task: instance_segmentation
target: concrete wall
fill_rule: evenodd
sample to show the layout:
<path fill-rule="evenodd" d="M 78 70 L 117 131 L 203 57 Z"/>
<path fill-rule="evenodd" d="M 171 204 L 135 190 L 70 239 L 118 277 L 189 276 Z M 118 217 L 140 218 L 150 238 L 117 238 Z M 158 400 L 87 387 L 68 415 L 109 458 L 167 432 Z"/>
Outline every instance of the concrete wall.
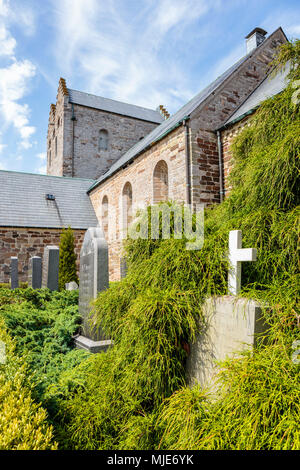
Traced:
<path fill-rule="evenodd" d="M 10 282 L 10 258 L 17 255 L 19 262 L 18 268 L 19 270 L 19 282 L 28 282 L 28 277 L 29 261 L 32 256 L 39 256 L 43 257 L 44 248 L 49 245 L 59 245 L 62 229 L 56 229 L 22 228 L 0 227 L 0 282 Z M 79 257 L 82 243 L 84 238 L 85 230 L 74 230 L 75 244 L 75 251 L 77 255 L 77 266 L 79 272 Z"/>
<path fill-rule="evenodd" d="M 219 368 L 216 361 L 222 361 L 227 358 L 231 358 L 240 352 L 248 349 L 256 345 L 266 331 L 267 327 L 262 318 L 262 312 L 259 304 L 255 301 L 241 298 L 237 298 L 230 296 L 215 298 L 209 298 L 204 305 L 203 312 L 204 312 L 205 324 L 201 333 L 196 339 L 195 343 L 191 345 L 191 351 L 187 361 L 187 380 L 190 386 L 198 382 L 203 387 L 216 387 L 215 379 Z"/>

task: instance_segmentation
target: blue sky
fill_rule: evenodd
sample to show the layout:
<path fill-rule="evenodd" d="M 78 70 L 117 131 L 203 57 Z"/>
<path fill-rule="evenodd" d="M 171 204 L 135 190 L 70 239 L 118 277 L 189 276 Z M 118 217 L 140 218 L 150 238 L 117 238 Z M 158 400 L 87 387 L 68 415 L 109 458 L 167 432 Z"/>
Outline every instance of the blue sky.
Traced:
<path fill-rule="evenodd" d="M 131 103 L 153 108 L 162 104 L 172 113 L 245 54 L 245 35 L 258 25 L 271 33 L 281 25 L 289 38 L 300 38 L 300 0 L 0 0 L 0 169 L 45 173 L 47 124 L 50 104 L 55 103 L 59 76 L 65 77 L 68 87 Z"/>

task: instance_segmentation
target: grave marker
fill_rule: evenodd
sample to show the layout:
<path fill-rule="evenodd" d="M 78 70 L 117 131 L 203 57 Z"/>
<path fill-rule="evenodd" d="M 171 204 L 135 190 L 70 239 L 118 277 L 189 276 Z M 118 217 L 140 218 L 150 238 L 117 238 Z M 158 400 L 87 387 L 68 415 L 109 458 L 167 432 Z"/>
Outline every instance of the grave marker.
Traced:
<path fill-rule="evenodd" d="M 31 287 L 35 289 L 40 289 L 42 285 L 42 258 L 38 256 L 35 256 L 30 259 L 29 268 L 28 279 L 28 283 L 29 287 Z"/>
<path fill-rule="evenodd" d="M 11 277 L 11 289 L 15 289 L 19 287 L 18 272 L 18 258 L 16 257 L 11 257 L 10 273 Z"/>
<path fill-rule="evenodd" d="M 257 250 L 253 248 L 246 248 L 242 249 L 242 230 L 235 230 L 229 232 L 229 265 L 230 263 L 228 278 L 228 291 L 229 295 L 236 295 L 240 292 L 241 286 L 241 263 L 244 261 L 256 261 L 257 254 Z"/>
<path fill-rule="evenodd" d="M 102 331 L 97 331 L 92 327 L 90 318 L 91 310 L 91 301 L 96 298 L 99 292 L 107 289 L 109 284 L 108 263 L 108 246 L 101 227 L 93 227 L 88 229 L 85 235 L 80 255 L 80 269 L 79 292 L 79 311 L 83 319 L 82 328 L 82 335 L 76 338 L 75 342 L 77 347 L 86 349 L 92 352 L 98 352 L 108 347 L 112 342 L 106 339 Z"/>
<path fill-rule="evenodd" d="M 42 287 L 49 288 L 52 292 L 59 289 L 58 285 L 59 267 L 59 248 L 56 246 L 46 246 L 44 251 L 43 264 L 42 283 Z"/>

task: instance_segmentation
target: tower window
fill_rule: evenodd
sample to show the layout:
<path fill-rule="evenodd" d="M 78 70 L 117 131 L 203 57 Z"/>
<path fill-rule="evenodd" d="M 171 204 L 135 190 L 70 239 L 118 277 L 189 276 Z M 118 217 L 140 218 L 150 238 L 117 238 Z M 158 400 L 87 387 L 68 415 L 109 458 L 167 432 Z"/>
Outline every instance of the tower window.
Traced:
<path fill-rule="evenodd" d="M 101 129 L 99 133 L 99 138 L 98 147 L 99 151 L 102 150 L 107 150 L 108 148 L 108 133 L 105 129 Z"/>

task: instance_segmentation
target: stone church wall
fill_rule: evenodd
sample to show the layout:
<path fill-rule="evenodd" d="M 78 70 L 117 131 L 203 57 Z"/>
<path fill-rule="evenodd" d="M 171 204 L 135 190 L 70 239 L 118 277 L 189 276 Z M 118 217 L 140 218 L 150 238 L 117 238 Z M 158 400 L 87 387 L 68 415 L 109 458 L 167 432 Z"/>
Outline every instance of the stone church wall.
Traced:
<path fill-rule="evenodd" d="M 222 132 L 222 141 L 223 163 L 223 170 L 224 186 L 225 196 L 227 195 L 230 189 L 230 185 L 228 180 L 231 168 L 232 168 L 233 162 L 232 148 L 231 147 L 234 139 L 245 127 L 250 125 L 251 115 L 239 121 L 231 126 L 227 129 Z"/>
<path fill-rule="evenodd" d="M 10 258 L 13 256 L 17 256 L 19 261 L 19 282 L 27 282 L 28 278 L 28 273 L 29 261 L 32 256 L 43 256 L 44 248 L 48 245 L 59 245 L 61 229 L 23 228 L 0 227 L 0 264 L 1 268 L 0 273 L 0 283 L 8 283 L 10 280 Z M 75 251 L 77 255 L 77 265 L 79 271 L 79 259 L 80 251 L 84 236 L 86 230 L 74 230 L 75 246 Z"/>
<path fill-rule="evenodd" d="M 162 160 L 168 165 L 168 199 L 180 202 L 186 202 L 186 178 L 185 155 L 185 136 L 184 129 L 182 126 L 173 131 L 140 156 L 136 158 L 132 164 L 117 173 L 92 191 L 90 195 L 92 203 L 100 224 L 102 224 L 102 202 L 104 197 L 107 196 L 108 202 L 108 229 L 109 261 L 110 281 L 114 281 L 120 279 L 120 260 L 122 241 L 122 235 L 125 231 L 122 217 L 123 205 L 122 194 L 125 183 L 130 182 L 132 189 L 132 202 L 133 206 L 152 204 L 155 198 L 153 191 L 154 184 L 154 180 L 153 176 L 156 165 Z"/>

